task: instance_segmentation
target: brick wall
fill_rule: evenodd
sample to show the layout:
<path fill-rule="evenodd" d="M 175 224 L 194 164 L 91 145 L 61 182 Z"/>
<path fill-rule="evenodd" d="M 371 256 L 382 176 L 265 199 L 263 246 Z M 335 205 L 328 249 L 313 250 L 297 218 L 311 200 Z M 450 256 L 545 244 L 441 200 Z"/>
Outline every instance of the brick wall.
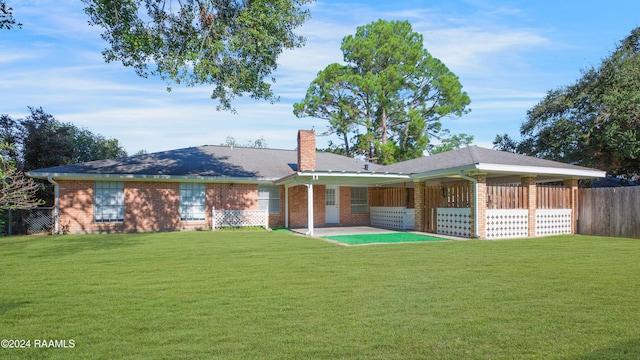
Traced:
<path fill-rule="evenodd" d="M 66 233 L 140 232 L 203 229 L 211 227 L 211 210 L 214 206 L 218 209 L 258 209 L 258 184 L 206 184 L 206 221 L 180 221 L 180 184 L 176 182 L 124 182 L 124 221 L 112 223 L 94 223 L 94 181 L 58 181 L 60 192 L 60 226 L 62 231 Z M 270 225 L 284 224 L 284 189 L 281 190 L 281 215 L 270 215 Z"/>
<path fill-rule="evenodd" d="M 340 202 L 340 225 L 370 225 L 370 213 L 368 212 L 364 214 L 351 214 L 351 187 L 345 186 L 340 187 L 340 196 L 339 194 Z M 371 188 L 369 191 L 369 198 L 371 198 Z"/>
<path fill-rule="evenodd" d="M 289 226 L 294 228 L 297 227 L 307 227 L 308 211 L 308 205 L 307 198 L 308 191 L 306 185 L 299 185 L 289 189 Z M 321 226 L 325 224 L 325 193 L 326 187 L 323 185 L 313 185 L 314 211 L 314 226 Z"/>
<path fill-rule="evenodd" d="M 180 187 L 179 183 L 168 183 L 162 182 L 158 183 L 146 182 L 125 182 L 124 190 L 125 200 L 125 208 L 124 223 L 125 231 L 131 232 L 165 231 L 182 229 L 180 222 L 179 206 L 180 202 Z"/>
<path fill-rule="evenodd" d="M 486 225 L 487 193 L 486 174 L 472 176 L 477 180 L 477 194 L 472 194 L 476 196 L 477 196 L 477 204 L 478 208 L 475 210 L 475 204 L 476 202 L 472 200 L 470 203 L 471 211 L 471 232 L 473 237 L 475 226 L 475 219 L 479 220 L 478 221 L 478 230 L 477 237 L 480 239 L 486 239 Z M 475 216 L 474 211 L 477 211 L 477 216 Z M 471 185 L 471 189 L 475 188 Z M 472 193 L 476 190 L 471 190 Z M 470 198 L 473 199 L 473 196 Z"/>
<path fill-rule="evenodd" d="M 59 206 L 60 210 L 59 215 L 60 230 L 65 233 L 84 233 L 107 232 L 123 232 L 123 223 L 94 223 L 94 181 L 59 181 Z"/>
<path fill-rule="evenodd" d="M 521 184 L 527 187 L 528 191 L 527 205 L 528 213 L 528 236 L 532 237 L 536 236 L 536 220 L 537 198 L 537 193 L 536 176 L 530 177 L 521 177 Z"/>
<path fill-rule="evenodd" d="M 424 183 L 414 182 L 414 197 L 415 219 L 415 231 L 424 231 L 424 205 Z"/>

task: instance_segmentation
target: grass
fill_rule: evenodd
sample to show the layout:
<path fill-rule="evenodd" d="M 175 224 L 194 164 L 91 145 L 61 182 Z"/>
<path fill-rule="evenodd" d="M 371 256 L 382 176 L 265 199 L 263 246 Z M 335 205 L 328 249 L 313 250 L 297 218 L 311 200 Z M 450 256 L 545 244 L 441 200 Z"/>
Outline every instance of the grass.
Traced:
<path fill-rule="evenodd" d="M 517 240 L 416 243 L 397 246 L 344 247 L 322 241 L 278 232 L 182 232 L 149 234 L 20 237 L 0 239 L 0 339 L 74 339 L 74 349 L 0 349 L 0 358 L 95 359 L 187 358 L 276 359 L 615 359 L 638 359 L 640 355 L 640 240 L 573 236 Z"/>
<path fill-rule="evenodd" d="M 336 241 L 340 243 L 351 245 L 380 244 L 387 243 L 423 242 L 428 241 L 444 241 L 449 239 L 438 237 L 428 236 L 419 234 L 403 232 L 393 232 L 395 233 L 373 234 L 366 234 L 346 235 L 330 236 L 322 237 L 327 239 Z"/>

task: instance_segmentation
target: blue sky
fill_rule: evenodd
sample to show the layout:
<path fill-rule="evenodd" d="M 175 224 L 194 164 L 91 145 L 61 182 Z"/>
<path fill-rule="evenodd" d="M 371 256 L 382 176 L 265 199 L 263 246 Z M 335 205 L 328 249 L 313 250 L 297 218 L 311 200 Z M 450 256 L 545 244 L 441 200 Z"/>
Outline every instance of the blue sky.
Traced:
<path fill-rule="evenodd" d="M 323 119 L 297 118 L 292 114 L 292 104 L 301 100 L 315 75 L 330 63 L 343 61 L 340 44 L 343 37 L 355 33 L 356 27 L 380 19 L 410 21 L 414 30 L 424 35 L 424 48 L 442 61 L 459 77 L 464 89 L 471 97 L 470 113 L 460 118 L 446 118 L 442 125 L 453 133 L 466 133 L 475 136 L 474 144 L 489 147 L 496 134 L 508 133 L 517 137 L 520 125 L 526 116 L 526 111 L 542 99 L 548 90 L 572 83 L 579 78 L 581 69 L 598 65 L 632 29 L 640 25 L 640 0 L 529 1 L 456 0 L 440 1 L 345 1 L 319 0 L 310 7 L 312 19 L 297 31 L 308 39 L 305 47 L 284 53 L 281 57 L 274 90 L 282 99 L 276 104 L 244 98 L 233 102 L 238 114 L 215 111 L 217 102 L 210 99 L 211 89 L 205 86 L 190 88 L 174 86 L 172 92 L 166 92 L 166 83 L 156 79 L 143 79 L 119 63 L 104 63 L 101 52 L 107 44 L 100 38 L 101 29 L 89 26 L 79 0 L 6 0 L 14 9 L 14 17 L 24 25 L 22 29 L 0 30 L 0 113 L 19 118 L 28 115 L 28 106 L 41 107 L 61 121 L 70 122 L 107 137 L 118 139 L 130 154 L 143 150 L 153 152 L 207 144 L 218 145 L 231 135 L 241 143 L 263 137 L 271 148 L 294 149 L 298 129 L 324 130 L 327 124 Z M 329 137 L 319 137 L 318 147 L 326 146 Z"/>

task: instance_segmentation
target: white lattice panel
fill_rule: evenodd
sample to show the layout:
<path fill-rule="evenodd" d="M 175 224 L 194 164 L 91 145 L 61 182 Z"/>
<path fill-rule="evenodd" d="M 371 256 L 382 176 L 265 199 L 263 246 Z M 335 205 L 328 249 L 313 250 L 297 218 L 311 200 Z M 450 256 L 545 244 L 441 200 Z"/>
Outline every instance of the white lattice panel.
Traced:
<path fill-rule="evenodd" d="M 526 237 L 528 236 L 528 210 L 524 209 L 486 209 L 486 239 L 492 239 Z"/>
<path fill-rule="evenodd" d="M 541 236 L 565 234 L 571 234 L 571 209 L 538 209 L 536 212 L 536 236 Z"/>
<path fill-rule="evenodd" d="M 376 226 L 387 228 L 398 229 L 404 229 L 404 220 L 406 208 L 402 207 L 370 207 L 370 217 L 371 225 Z"/>
<path fill-rule="evenodd" d="M 447 235 L 463 237 L 471 237 L 471 212 L 469 208 L 437 208 L 437 233 Z"/>
<path fill-rule="evenodd" d="M 259 226 L 268 228 L 268 210 L 217 210 L 213 209 L 212 214 L 213 223 L 211 228 L 222 227 L 236 227 Z"/>

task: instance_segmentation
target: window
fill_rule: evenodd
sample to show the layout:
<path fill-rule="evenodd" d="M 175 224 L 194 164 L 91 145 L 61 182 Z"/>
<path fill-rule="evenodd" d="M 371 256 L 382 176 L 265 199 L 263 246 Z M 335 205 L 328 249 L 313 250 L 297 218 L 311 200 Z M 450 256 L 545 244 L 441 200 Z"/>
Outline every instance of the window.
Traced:
<path fill-rule="evenodd" d="M 325 205 L 328 206 L 335 206 L 336 204 L 336 189 L 332 188 L 326 188 L 325 195 Z"/>
<path fill-rule="evenodd" d="M 258 190 L 258 210 L 264 210 L 268 209 L 270 214 L 280 214 L 280 186 L 259 185 Z"/>
<path fill-rule="evenodd" d="M 181 221 L 200 220 L 205 220 L 206 203 L 205 188 L 205 184 L 199 183 L 180 183 L 180 217 Z"/>
<path fill-rule="evenodd" d="M 94 185 L 94 222 L 122 222 L 124 219 L 124 182 L 118 182 L 96 181 Z"/>
<path fill-rule="evenodd" d="M 351 187 L 351 214 L 361 214 L 368 213 L 368 188 L 358 187 Z"/>

